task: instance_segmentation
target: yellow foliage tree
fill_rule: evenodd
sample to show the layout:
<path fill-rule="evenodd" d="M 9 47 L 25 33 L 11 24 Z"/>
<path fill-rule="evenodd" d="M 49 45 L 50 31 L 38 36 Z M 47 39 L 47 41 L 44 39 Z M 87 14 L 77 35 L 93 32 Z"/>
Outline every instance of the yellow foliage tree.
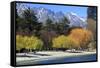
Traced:
<path fill-rule="evenodd" d="M 56 48 L 62 48 L 66 46 L 64 46 L 66 43 L 66 36 L 62 35 L 56 38 L 54 38 L 52 42 L 53 42 L 53 47 Z"/>
<path fill-rule="evenodd" d="M 34 36 L 29 36 L 31 37 L 26 36 L 16 35 L 16 50 L 19 50 L 23 48 L 28 49 L 32 50 L 31 49 L 37 50 L 35 49 L 41 50 L 42 46 L 43 46 L 43 42 L 41 40 Z"/>
<path fill-rule="evenodd" d="M 23 40 L 23 37 L 19 35 L 17 35 L 16 38 L 16 50 L 18 50 L 18 51 L 23 48 L 23 42 L 22 44 Z"/>

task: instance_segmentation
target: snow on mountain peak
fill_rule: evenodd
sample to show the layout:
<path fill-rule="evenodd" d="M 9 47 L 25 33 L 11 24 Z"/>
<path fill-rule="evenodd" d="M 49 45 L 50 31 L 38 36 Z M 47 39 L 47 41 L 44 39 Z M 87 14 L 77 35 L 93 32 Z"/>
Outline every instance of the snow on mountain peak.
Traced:
<path fill-rule="evenodd" d="M 37 16 L 38 22 L 45 24 L 47 20 L 48 19 L 49 19 L 54 23 L 61 23 L 63 20 L 65 16 L 69 21 L 70 22 L 69 26 L 71 27 L 75 26 L 73 27 L 79 27 L 86 28 L 87 24 L 87 22 L 85 21 L 86 20 L 80 17 L 75 13 L 74 12 L 70 12 L 66 14 L 65 14 L 62 12 L 61 11 L 57 12 L 52 11 L 49 9 L 43 7 L 35 8 L 35 7 L 31 10 L 34 11 L 36 15 L 35 14 L 36 18 Z"/>
<path fill-rule="evenodd" d="M 87 23 L 83 18 L 79 17 L 76 13 L 70 12 L 69 14 L 68 12 L 66 16 L 70 23 L 70 25 L 69 23 L 70 27 L 79 27 L 86 28 L 87 24 Z"/>

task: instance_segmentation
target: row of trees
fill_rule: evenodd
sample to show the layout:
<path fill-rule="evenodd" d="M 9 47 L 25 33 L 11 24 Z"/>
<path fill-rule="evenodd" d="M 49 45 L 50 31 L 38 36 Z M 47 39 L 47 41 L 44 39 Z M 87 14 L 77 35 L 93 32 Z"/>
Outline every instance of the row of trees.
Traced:
<path fill-rule="evenodd" d="M 75 28 L 71 30 L 69 35 L 67 36 L 63 35 L 59 36 L 58 37 L 53 39 L 53 47 L 58 48 L 62 48 L 73 49 L 71 48 L 78 49 L 84 49 L 88 48 L 88 44 L 93 40 L 93 36 L 91 31 L 84 29 L 79 28 Z"/>
<path fill-rule="evenodd" d="M 51 38 L 52 42 L 49 42 L 52 44 L 50 44 L 52 49 L 54 48 L 58 49 L 56 48 L 60 48 L 64 49 L 62 48 L 69 49 L 87 49 L 88 48 L 88 44 L 92 41 L 93 37 L 91 31 L 85 29 L 79 28 L 75 28 L 71 30 L 69 35 L 59 35 L 59 36 L 52 39 Z M 21 50 L 23 48 L 30 50 L 41 50 L 42 49 L 43 51 L 43 46 L 46 45 L 42 43 L 44 42 L 40 39 L 34 36 L 25 36 L 17 35 L 16 38 L 16 44 L 17 48 L 16 46 L 17 50 Z"/>

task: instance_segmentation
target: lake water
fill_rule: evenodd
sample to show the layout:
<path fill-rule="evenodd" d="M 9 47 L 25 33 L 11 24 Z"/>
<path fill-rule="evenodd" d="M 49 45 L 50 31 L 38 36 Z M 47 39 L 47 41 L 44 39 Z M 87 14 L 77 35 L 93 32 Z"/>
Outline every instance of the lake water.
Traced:
<path fill-rule="evenodd" d="M 52 59 L 39 62 L 37 63 L 40 64 L 45 64 L 58 63 L 63 63 L 74 62 L 78 62 L 91 61 L 96 61 L 97 59 L 96 58 L 96 54 L 92 54 L 90 55 L 79 56 L 69 57 L 63 57 L 59 59 Z"/>
<path fill-rule="evenodd" d="M 67 57 L 55 58 L 42 60 L 36 61 L 32 60 L 23 62 L 18 62 L 17 65 L 32 65 L 45 64 L 51 64 L 64 63 L 76 62 L 80 62 L 91 61 L 96 61 L 97 59 L 96 58 L 96 54 L 90 54 L 92 55 L 87 55 L 77 56 Z"/>

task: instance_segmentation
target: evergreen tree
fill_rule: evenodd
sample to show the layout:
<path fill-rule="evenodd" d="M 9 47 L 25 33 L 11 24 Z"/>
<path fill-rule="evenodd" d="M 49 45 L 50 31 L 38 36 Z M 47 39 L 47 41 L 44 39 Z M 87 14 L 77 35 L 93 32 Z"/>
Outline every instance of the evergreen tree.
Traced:
<path fill-rule="evenodd" d="M 17 19 L 17 28 L 20 28 L 18 29 L 26 34 L 34 35 L 32 34 L 37 35 L 38 35 L 38 32 L 41 28 L 41 23 L 38 23 L 37 17 L 35 15 L 34 11 L 31 10 L 31 8 L 26 8 L 28 9 L 23 10 L 23 12 L 21 16 L 23 17 L 20 17 L 20 15 Z"/>
<path fill-rule="evenodd" d="M 88 12 L 88 18 L 92 18 L 92 19 L 96 20 L 97 14 L 96 15 L 97 11 L 97 7 L 88 7 L 87 14 Z"/>

